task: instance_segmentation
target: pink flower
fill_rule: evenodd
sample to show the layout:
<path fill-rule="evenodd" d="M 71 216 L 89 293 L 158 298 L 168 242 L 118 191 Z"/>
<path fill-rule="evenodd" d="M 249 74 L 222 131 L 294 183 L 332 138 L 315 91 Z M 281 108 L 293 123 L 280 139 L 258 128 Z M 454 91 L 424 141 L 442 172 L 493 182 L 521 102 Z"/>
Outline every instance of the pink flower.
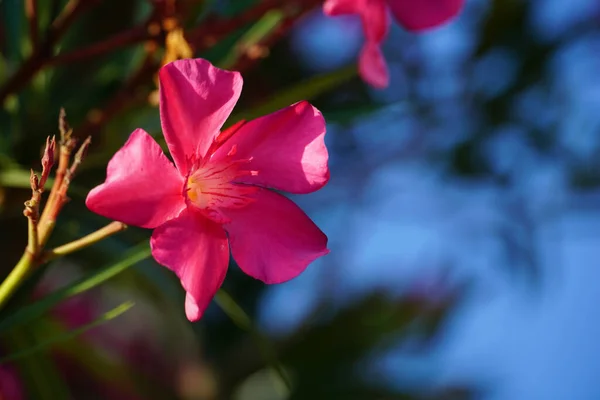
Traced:
<path fill-rule="evenodd" d="M 366 38 L 359 60 L 359 73 L 366 82 L 377 88 L 388 87 L 389 81 L 387 66 L 380 47 L 387 34 L 389 26 L 389 21 L 387 12 L 388 8 L 397 21 L 406 29 L 410 31 L 423 31 L 443 24 L 458 14 L 464 4 L 464 0 L 326 0 L 323 7 L 325 15 L 334 16 L 348 14 L 358 14 L 361 18 Z"/>
<path fill-rule="evenodd" d="M 325 123 L 321 113 L 307 102 L 301 102 L 249 122 L 242 121 L 224 131 L 219 131 L 238 100 L 242 87 L 241 74 L 218 69 L 203 59 L 184 59 L 167 64 L 159 71 L 160 91 L 160 113 L 163 132 L 175 166 L 171 163 L 151 136 L 141 129 L 135 130 L 126 143 L 114 156 L 108 164 L 106 181 L 91 191 L 86 200 L 87 207 L 99 214 L 131 225 L 154 229 L 150 242 L 153 257 L 178 275 L 186 292 L 185 311 L 190 322 L 199 319 L 224 280 L 229 259 L 229 247 L 240 268 L 249 275 L 267 283 L 280 283 L 296 277 L 315 259 L 328 253 L 326 236 L 298 206 L 270 188 L 298 194 L 311 193 L 323 187 L 329 180 L 328 153 L 324 143 Z"/>
<path fill-rule="evenodd" d="M 5 400 L 21 400 L 25 398 L 24 396 L 23 387 L 12 365 L 2 365 L 0 368 L 0 399 Z"/>

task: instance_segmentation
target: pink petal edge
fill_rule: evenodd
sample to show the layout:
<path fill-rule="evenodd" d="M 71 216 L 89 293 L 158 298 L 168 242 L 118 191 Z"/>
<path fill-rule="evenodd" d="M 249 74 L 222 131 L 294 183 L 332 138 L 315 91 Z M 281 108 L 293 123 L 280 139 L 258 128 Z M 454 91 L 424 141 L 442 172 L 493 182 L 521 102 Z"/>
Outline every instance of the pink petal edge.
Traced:
<path fill-rule="evenodd" d="M 222 227 L 203 217 L 191 209 L 186 209 L 180 216 L 165 223 L 154 230 L 150 242 L 152 254 L 158 263 L 174 271 L 179 278 L 186 293 L 185 309 L 187 318 L 192 322 L 199 320 L 225 279 L 229 258 L 229 249 L 226 234 Z"/>
<path fill-rule="evenodd" d="M 293 193 L 310 193 L 320 189 L 328 182 L 330 175 L 328 165 L 328 152 L 324 142 L 326 130 L 325 120 L 319 110 L 306 101 L 302 101 L 270 114 L 246 123 L 212 156 L 215 161 L 223 160 L 232 148 L 236 148 L 233 159 L 252 159 L 244 165 L 244 169 L 258 171 L 258 175 L 241 177 L 237 181 L 241 183 L 254 184 Z"/>
<path fill-rule="evenodd" d="M 458 15 L 464 5 L 464 0 L 387 0 L 391 11 L 397 21 L 407 30 L 417 32 L 434 28 L 446 23 Z"/>
<path fill-rule="evenodd" d="M 351 14 L 359 13 L 363 6 L 365 0 L 326 0 L 323 6 L 323 11 L 325 15 L 332 16 Z"/>
<path fill-rule="evenodd" d="M 379 43 L 383 42 L 387 35 L 390 23 L 387 6 L 385 0 L 364 0 L 364 4 L 359 12 L 362 20 L 363 28 L 367 42 L 374 42 Z"/>
<path fill-rule="evenodd" d="M 241 75 L 237 72 L 226 71 L 213 66 L 209 61 L 202 59 L 185 59 L 172 62 L 162 67 L 159 73 L 160 89 L 160 114 L 163 131 L 168 147 L 177 167 L 184 176 L 189 170 L 189 160 L 194 157 L 203 157 L 234 107 L 241 93 L 243 82 Z"/>
<path fill-rule="evenodd" d="M 178 215 L 185 206 L 184 199 L 182 195 L 183 179 L 174 166 L 167 158 L 158 144 L 148 133 L 141 129 L 136 129 L 125 144 L 112 158 L 108 163 L 106 179 L 104 183 L 91 190 L 86 199 L 86 206 L 92 211 L 105 217 L 131 225 L 146 228 L 153 228 Z"/>
<path fill-rule="evenodd" d="M 233 221 L 223 226 L 228 233 L 232 255 L 242 270 L 247 274 L 268 284 L 280 283 L 290 280 L 303 272 L 310 263 L 316 259 L 329 253 L 327 246 L 327 237 L 314 223 L 295 203 L 283 196 L 267 189 L 260 189 L 255 195 L 256 201 L 242 209 L 226 211 Z"/>
<path fill-rule="evenodd" d="M 389 84 L 389 75 L 387 65 L 384 57 L 378 44 L 371 42 L 366 42 L 361 51 L 359 62 L 359 73 L 363 80 L 372 86 L 378 89 L 386 88 Z"/>

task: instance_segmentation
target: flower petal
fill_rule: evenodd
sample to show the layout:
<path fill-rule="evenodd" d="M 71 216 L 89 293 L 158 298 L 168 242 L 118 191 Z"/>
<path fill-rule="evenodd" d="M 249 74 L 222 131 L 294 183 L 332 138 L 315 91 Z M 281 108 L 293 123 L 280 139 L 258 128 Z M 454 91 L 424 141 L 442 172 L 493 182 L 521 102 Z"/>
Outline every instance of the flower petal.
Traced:
<path fill-rule="evenodd" d="M 368 41 L 364 46 L 361 52 L 359 62 L 359 73 L 364 81 L 376 88 L 384 88 L 388 86 L 389 82 L 389 77 L 388 70 L 385 59 L 378 44 L 373 42 Z"/>
<path fill-rule="evenodd" d="M 186 294 L 185 308 L 187 318 L 191 321 L 195 321 L 201 318 L 205 310 L 225 279 L 229 258 L 229 251 L 226 234 L 222 227 L 203 217 L 192 210 L 186 209 L 176 218 L 169 221 L 155 229 L 150 240 L 152 254 L 157 262 L 175 272 L 180 279 Z"/>
<path fill-rule="evenodd" d="M 398 22 L 406 29 L 410 31 L 419 31 L 429 29 L 443 24 L 457 15 L 464 5 L 464 0 L 387 0 L 392 13 Z"/>
<path fill-rule="evenodd" d="M 362 8 L 360 12 L 363 27 L 367 41 L 377 42 L 378 43 L 383 41 L 387 34 L 390 22 L 386 4 L 384 0 L 365 0 Z"/>
<path fill-rule="evenodd" d="M 182 194 L 183 184 L 183 179 L 174 166 L 163 153 L 160 147 L 150 135 L 141 129 L 137 129 L 130 136 L 127 142 L 113 157 L 108 164 L 106 181 L 100 185 L 91 190 L 86 199 L 86 205 L 92 211 L 105 217 L 123 222 L 127 224 L 147 228 L 153 228 L 178 215 L 185 206 L 185 200 Z"/>
<path fill-rule="evenodd" d="M 364 0 L 326 0 L 323 6 L 323 10 L 325 14 L 329 16 L 333 16 L 359 13 L 363 6 L 365 2 Z"/>
<path fill-rule="evenodd" d="M 328 253 L 326 236 L 300 208 L 290 200 L 279 194 L 267 189 L 260 189 L 256 194 L 256 201 L 241 209 L 232 209 L 226 211 L 232 221 L 224 226 L 229 235 L 230 244 L 233 257 L 244 272 L 249 275 L 266 283 L 281 283 L 296 277 L 314 260 Z"/>
<path fill-rule="evenodd" d="M 254 175 L 243 175 L 236 182 L 265 186 L 292 193 L 311 193 L 323 187 L 329 181 L 328 154 L 324 141 L 326 130 L 324 118 L 320 112 L 308 102 L 302 101 L 273 113 L 251 121 L 241 126 L 213 155 L 213 161 L 219 161 L 231 154 L 232 160 L 252 159 L 242 167 L 247 170 L 259 171 Z"/>
<path fill-rule="evenodd" d="M 162 67 L 159 73 L 160 89 L 160 112 L 162 128 L 168 147 L 177 167 L 183 175 L 187 174 L 189 167 L 188 163 L 192 157 L 203 157 L 236 103 L 241 92 L 243 82 L 241 75 L 237 72 L 226 71 L 215 67 L 207 61 L 202 59 L 185 59 L 172 62 Z"/>

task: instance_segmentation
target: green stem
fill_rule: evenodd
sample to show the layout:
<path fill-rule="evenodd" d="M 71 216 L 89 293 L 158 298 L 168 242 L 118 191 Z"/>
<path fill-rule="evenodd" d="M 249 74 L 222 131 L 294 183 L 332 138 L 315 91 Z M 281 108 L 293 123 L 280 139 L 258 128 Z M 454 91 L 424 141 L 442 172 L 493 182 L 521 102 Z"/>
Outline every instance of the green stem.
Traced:
<path fill-rule="evenodd" d="M 216 294 L 214 299 L 217 304 L 229 317 L 238 327 L 249 332 L 253 337 L 275 376 L 279 377 L 286 390 L 288 395 L 292 392 L 293 386 L 291 380 L 284 368 L 279 361 L 275 350 L 271 345 L 269 341 L 254 325 L 251 319 L 229 294 L 221 288 Z"/>
<path fill-rule="evenodd" d="M 37 225 L 33 217 L 28 217 L 28 242 L 26 252 L 33 255 L 38 253 L 39 247 Z"/>
<path fill-rule="evenodd" d="M 36 266 L 56 258 L 81 249 L 104 239 L 111 235 L 124 230 L 127 226 L 120 222 L 115 221 L 100 229 L 84 237 L 51 250 L 44 254 L 43 258 L 35 257 L 31 247 L 32 234 L 34 239 L 37 240 L 38 234 L 35 224 L 32 224 L 30 219 L 29 229 L 30 239 L 27 249 L 20 260 L 5 280 L 0 285 L 0 309 L 2 308 Z"/>
<path fill-rule="evenodd" d="M 29 304 L 0 320 L 0 332 L 4 331 L 16 325 L 24 324 L 41 317 L 44 313 L 55 305 L 66 299 L 77 295 L 93 288 L 103 283 L 137 263 L 151 256 L 151 250 L 147 241 L 136 246 L 126 253 L 120 261 L 114 264 L 111 264 L 96 271 L 91 271 L 88 275 L 73 283 L 67 286 L 52 292 L 43 298 L 33 303 Z"/>
<path fill-rule="evenodd" d="M 29 274 L 35 266 L 36 264 L 35 260 L 32 254 L 26 251 L 8 276 L 0 285 L 0 310 L 16 291 L 22 282 Z"/>
<path fill-rule="evenodd" d="M 55 248 L 46 252 L 43 258 L 43 262 L 49 261 L 58 257 L 66 255 L 84 248 L 100 241 L 110 236 L 126 229 L 128 227 L 123 223 L 114 221 L 104 227 L 84 237 L 74 241 Z"/>

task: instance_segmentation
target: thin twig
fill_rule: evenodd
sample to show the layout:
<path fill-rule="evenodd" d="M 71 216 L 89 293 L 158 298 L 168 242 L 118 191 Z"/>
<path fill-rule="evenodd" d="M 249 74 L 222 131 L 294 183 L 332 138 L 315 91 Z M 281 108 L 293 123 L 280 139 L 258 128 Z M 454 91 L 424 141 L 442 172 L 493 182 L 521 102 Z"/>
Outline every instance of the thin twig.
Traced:
<path fill-rule="evenodd" d="M 248 48 L 243 48 L 239 57 L 230 69 L 243 73 L 248 71 L 258 64 L 258 62 L 269 54 L 269 49 L 285 37 L 293 27 L 297 20 L 308 14 L 312 9 L 309 5 L 306 8 L 289 10 L 277 28 L 252 46 Z"/>
<path fill-rule="evenodd" d="M 41 161 L 42 167 L 42 173 L 41 177 L 39 181 L 39 186 L 42 191 L 49 176 L 51 170 L 54 164 L 56 148 L 56 141 L 54 136 L 50 137 L 47 137 L 46 144 L 43 156 Z"/>
<path fill-rule="evenodd" d="M 67 169 L 65 173 L 60 186 L 56 194 L 55 201 L 49 209 L 48 216 L 48 222 L 51 223 L 51 227 L 53 227 L 62 208 L 69 200 L 67 194 L 68 189 L 75 175 L 77 169 L 81 164 L 86 154 L 91 142 L 91 137 L 88 136 L 76 153 L 70 168 Z"/>
<path fill-rule="evenodd" d="M 19 90 L 28 83 L 43 66 L 47 60 L 51 57 L 55 46 L 66 31 L 80 14 L 99 2 L 99 0 L 89 0 L 85 1 L 75 0 L 70 0 L 62 11 L 52 23 L 46 34 L 44 39 L 25 62 L 23 62 L 17 71 L 6 83 L 0 90 L 0 104 L 1 106 L 9 95 Z"/>
<path fill-rule="evenodd" d="M 63 65 L 84 60 L 101 55 L 110 51 L 113 51 L 128 46 L 140 43 L 151 38 L 156 35 L 144 25 L 123 31 L 103 40 L 80 49 L 73 50 L 63 54 L 59 54 L 50 59 L 46 64 L 49 66 Z"/>
<path fill-rule="evenodd" d="M 32 46 L 34 53 L 37 49 L 39 44 L 39 33 L 37 5 L 37 0 L 25 0 L 25 11 L 26 17 L 28 21 L 29 27 L 30 38 Z"/>
<path fill-rule="evenodd" d="M 44 245 L 40 242 L 38 229 L 39 221 L 39 209 L 44 189 L 44 184 L 46 180 L 54 161 L 55 139 L 47 138 L 44 154 L 41 161 L 43 170 L 41 180 L 31 169 L 30 180 L 30 184 L 32 192 L 31 198 L 24 203 L 25 207 L 23 214 L 28 218 L 28 242 L 25 250 L 20 260 L 10 273 L 8 277 L 0 284 L 0 307 L 2 307 L 15 292 L 23 281 L 28 276 L 39 261 L 39 254 Z"/>
<path fill-rule="evenodd" d="M 59 161 L 53 185 L 45 207 L 42 213 L 38 227 L 38 233 L 41 246 L 45 245 L 54 226 L 55 221 L 50 219 L 57 202 L 60 188 L 62 187 L 62 183 L 69 167 L 70 160 L 72 151 L 75 145 L 75 141 L 72 137 L 72 130 L 67 123 L 65 111 L 61 108 L 59 116 L 60 145 L 59 148 Z"/>
<path fill-rule="evenodd" d="M 84 141 L 78 150 L 75 155 L 74 160 L 71 166 L 68 170 L 62 183 L 62 187 L 66 190 L 69 186 L 74 176 L 77 169 L 80 165 L 85 157 L 90 144 L 91 144 L 91 136 L 88 136 Z"/>
<path fill-rule="evenodd" d="M 25 207 L 23 214 L 28 218 L 28 241 L 26 249 L 26 252 L 30 254 L 33 258 L 37 257 L 39 245 L 37 230 L 37 225 L 39 218 L 39 207 L 41 200 L 42 189 L 40 190 L 38 177 L 36 175 L 33 170 L 31 170 L 30 181 L 32 192 L 32 197 L 24 203 Z"/>
<path fill-rule="evenodd" d="M 159 68 L 159 64 L 154 57 L 154 51 L 147 54 L 144 60 L 133 75 L 129 78 L 120 91 L 115 94 L 109 102 L 100 110 L 92 110 L 84 123 L 76 129 L 83 134 L 93 136 L 102 129 L 103 126 L 113 117 L 130 106 L 140 101 L 146 102 L 147 95 L 151 90 L 141 90 L 141 86 L 148 83 Z"/>
<path fill-rule="evenodd" d="M 39 211 L 45 184 L 49 175 L 54 162 L 54 154 L 56 146 L 54 137 L 47 137 L 44 152 L 41 160 L 42 168 L 42 174 L 40 179 L 31 169 L 30 178 L 30 185 L 32 192 L 32 196 L 25 204 L 24 214 L 28 219 L 28 242 L 26 252 L 30 253 L 33 259 L 37 258 L 40 246 L 38 231 L 38 223 L 40 218 Z"/>
<path fill-rule="evenodd" d="M 204 23 L 196 28 L 189 31 L 186 37 L 193 46 L 196 51 L 202 51 L 211 47 L 224 37 L 227 36 L 238 29 L 257 20 L 267 12 L 276 9 L 284 9 L 287 15 L 299 15 L 305 11 L 312 9 L 321 4 L 323 0 L 263 0 L 255 6 L 232 18 L 224 19 L 214 16 L 207 18 Z"/>
<path fill-rule="evenodd" d="M 99 230 L 72 242 L 63 245 L 55 248 L 45 253 L 42 259 L 42 262 L 46 262 L 58 257 L 66 255 L 84 248 L 100 241 L 110 236 L 126 229 L 128 227 L 123 223 L 114 221 Z"/>

